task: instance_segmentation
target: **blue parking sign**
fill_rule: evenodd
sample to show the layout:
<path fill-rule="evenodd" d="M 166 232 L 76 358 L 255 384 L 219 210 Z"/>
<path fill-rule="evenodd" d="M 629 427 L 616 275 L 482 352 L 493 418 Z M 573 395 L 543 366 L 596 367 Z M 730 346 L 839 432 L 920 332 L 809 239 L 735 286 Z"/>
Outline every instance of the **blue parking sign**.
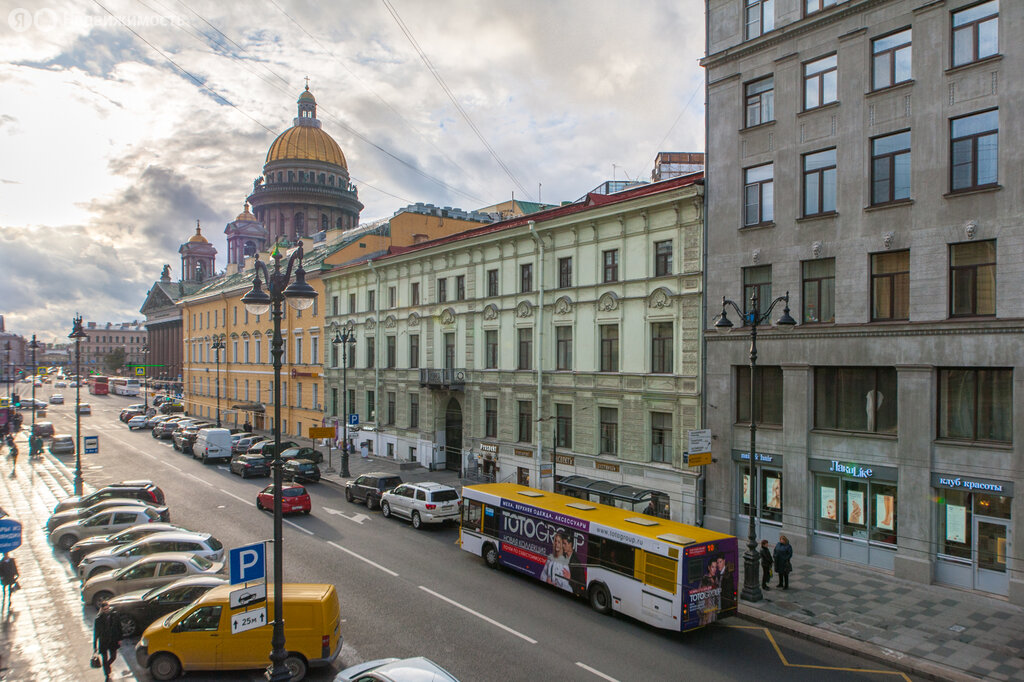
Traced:
<path fill-rule="evenodd" d="M 348 426 L 355 426 L 359 424 L 359 415 L 354 413 L 349 415 L 348 420 Z"/>
<path fill-rule="evenodd" d="M 255 580 L 266 580 L 265 544 L 261 542 L 229 550 L 230 584 L 237 584 Z"/>
<path fill-rule="evenodd" d="M 8 552 L 19 547 L 22 543 L 22 527 L 21 522 L 8 518 L 6 519 L 0 519 L 0 552 Z"/>

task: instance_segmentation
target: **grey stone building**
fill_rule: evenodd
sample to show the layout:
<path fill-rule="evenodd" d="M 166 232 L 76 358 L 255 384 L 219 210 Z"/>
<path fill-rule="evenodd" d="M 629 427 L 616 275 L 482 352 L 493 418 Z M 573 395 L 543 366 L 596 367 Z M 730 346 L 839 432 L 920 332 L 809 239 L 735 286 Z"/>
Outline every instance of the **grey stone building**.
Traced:
<path fill-rule="evenodd" d="M 707 5 L 707 276 L 706 393 L 717 464 L 709 468 L 707 525 L 746 536 L 750 513 L 759 519 L 758 535 L 772 541 L 785 532 L 799 553 L 830 556 L 891 571 L 898 577 L 1007 596 L 1013 603 L 1024 604 L 1024 560 L 1014 546 L 1024 514 L 1024 502 L 1014 489 L 1024 481 L 1022 434 L 1024 382 L 1024 333 L 1022 186 L 1015 179 L 1024 157 L 1021 146 L 1024 51 L 1012 28 L 1024 25 L 1024 3 L 968 0 L 708 0 Z M 722 296 L 743 303 L 756 288 L 764 305 L 788 291 L 796 328 L 766 329 L 758 338 L 756 476 L 749 476 L 749 329 L 733 314 L 733 334 L 716 336 L 710 327 Z"/>

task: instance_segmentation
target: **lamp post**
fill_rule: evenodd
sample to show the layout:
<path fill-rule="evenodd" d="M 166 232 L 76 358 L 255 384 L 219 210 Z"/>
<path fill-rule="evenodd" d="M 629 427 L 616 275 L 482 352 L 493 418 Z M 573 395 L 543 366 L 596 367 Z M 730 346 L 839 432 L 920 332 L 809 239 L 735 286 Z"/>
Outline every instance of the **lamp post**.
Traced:
<path fill-rule="evenodd" d="M 220 359 L 220 350 L 227 348 L 223 340 L 217 340 L 211 347 L 215 352 L 216 376 L 216 421 L 218 429 L 222 426 L 221 422 L 220 401 L 219 365 Z"/>
<path fill-rule="evenodd" d="M 36 381 L 38 380 L 37 369 L 36 352 L 39 346 L 36 339 L 36 335 L 34 333 L 28 347 L 32 351 L 31 374 L 32 378 L 31 382 L 32 388 L 32 422 L 29 440 L 29 455 L 32 456 L 36 455 L 37 444 L 35 427 L 36 423 Z"/>
<path fill-rule="evenodd" d="M 283 612 L 283 533 L 282 510 L 281 409 L 281 378 L 283 343 L 281 334 L 282 304 L 286 298 L 293 308 L 300 310 L 311 307 L 318 293 L 305 280 L 305 272 L 302 266 L 303 249 L 301 243 L 288 259 L 285 270 L 281 271 L 281 255 L 277 247 L 272 254 L 274 261 L 272 273 L 257 255 L 254 265 L 253 288 L 240 300 L 251 314 L 260 315 L 272 311 L 273 330 L 272 349 L 274 377 L 274 455 L 272 464 L 274 471 L 274 618 L 271 644 L 269 680 L 273 682 L 285 682 L 293 676 L 285 664 L 286 657 Z M 289 283 L 293 267 L 296 263 L 295 282 Z M 263 290 L 261 271 L 268 290 Z"/>
<path fill-rule="evenodd" d="M 145 413 L 148 413 L 148 359 L 149 349 L 148 344 L 144 344 L 141 349 L 141 352 L 143 356 L 143 384 L 144 406 Z"/>
<path fill-rule="evenodd" d="M 726 315 L 726 307 L 730 306 L 744 322 L 750 326 L 751 343 L 749 352 L 750 372 L 750 446 L 750 485 L 752 489 L 753 508 L 749 512 L 749 522 L 747 550 L 744 554 L 744 585 L 740 597 L 746 601 L 757 602 L 763 598 L 758 573 L 757 530 L 754 521 L 760 512 L 760 496 L 759 471 L 756 452 L 756 432 L 757 428 L 756 411 L 757 402 L 756 381 L 756 371 L 757 353 L 756 342 L 758 325 L 770 322 L 772 310 L 781 302 L 785 304 L 782 315 L 776 324 L 782 326 L 796 326 L 796 321 L 790 316 L 789 301 L 789 292 L 774 299 L 763 313 L 761 312 L 758 287 L 752 292 L 749 310 L 744 314 L 737 304 L 723 297 L 722 313 L 714 325 L 717 331 L 726 332 L 730 331 L 733 325 Z"/>
<path fill-rule="evenodd" d="M 6 341 L 4 347 L 6 355 L 6 361 L 4 370 L 6 375 L 8 400 L 11 396 L 11 384 L 13 380 L 13 368 L 10 362 L 11 345 L 10 341 Z"/>
<path fill-rule="evenodd" d="M 81 358 L 80 345 L 81 339 L 88 338 L 82 327 L 82 317 L 78 314 L 73 320 L 73 330 L 67 337 L 75 340 L 75 369 L 76 379 L 75 383 L 76 393 L 75 413 L 76 417 L 76 445 L 75 449 L 76 461 L 74 484 L 75 494 L 81 497 L 83 484 L 81 462 L 81 424 L 80 401 L 81 376 L 80 371 Z"/>
<path fill-rule="evenodd" d="M 348 420 L 347 381 L 348 348 L 355 345 L 356 338 L 352 330 L 346 327 L 343 334 L 337 328 L 332 343 L 336 346 L 340 344 L 342 348 L 342 360 L 343 382 L 342 392 L 343 414 L 343 443 L 341 461 L 341 471 L 340 476 L 346 478 L 350 477 L 349 466 L 349 446 L 347 426 Z"/>

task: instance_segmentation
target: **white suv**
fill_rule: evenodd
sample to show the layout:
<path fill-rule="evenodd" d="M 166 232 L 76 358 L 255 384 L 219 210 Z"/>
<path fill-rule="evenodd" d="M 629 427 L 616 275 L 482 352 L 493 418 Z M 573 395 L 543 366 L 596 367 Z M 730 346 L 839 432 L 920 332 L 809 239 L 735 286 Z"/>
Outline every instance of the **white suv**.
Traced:
<path fill-rule="evenodd" d="M 410 519 L 414 528 L 420 529 L 424 523 L 459 522 L 462 501 L 459 492 L 453 487 L 432 482 L 405 483 L 382 494 L 380 505 L 383 516 L 388 517 L 393 515 Z"/>

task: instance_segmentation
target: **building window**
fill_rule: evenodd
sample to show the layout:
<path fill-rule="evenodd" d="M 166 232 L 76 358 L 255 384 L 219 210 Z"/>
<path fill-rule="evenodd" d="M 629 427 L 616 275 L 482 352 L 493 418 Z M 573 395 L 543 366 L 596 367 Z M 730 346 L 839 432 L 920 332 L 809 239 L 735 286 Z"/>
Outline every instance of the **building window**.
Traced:
<path fill-rule="evenodd" d="M 375 368 L 375 337 L 366 337 L 366 368 Z"/>
<path fill-rule="evenodd" d="M 348 301 L 348 313 L 353 315 L 356 311 L 356 293 L 350 293 Z"/>
<path fill-rule="evenodd" d="M 672 274 L 673 270 L 673 244 L 672 239 L 654 242 L 655 252 L 655 276 L 667 276 Z"/>
<path fill-rule="evenodd" d="M 875 433 L 897 434 L 897 373 L 894 368 L 880 367 L 817 367 L 815 371 L 815 428 Z"/>
<path fill-rule="evenodd" d="M 783 411 L 783 373 L 780 366 L 758 366 L 756 370 L 755 417 L 757 425 L 782 425 Z M 736 422 L 750 424 L 750 366 L 737 366 L 736 371 L 737 382 L 736 399 Z"/>
<path fill-rule="evenodd" d="M 988 369 L 953 368 L 939 370 L 939 438 L 1012 443 L 1013 394 L 1012 387 L 1013 373 L 1011 369 Z"/>
<path fill-rule="evenodd" d="M 393 334 L 386 337 L 386 369 L 392 369 L 396 368 L 397 364 L 396 358 L 397 350 L 396 346 L 397 342 L 397 338 Z"/>
<path fill-rule="evenodd" d="M 485 369 L 497 369 L 498 365 L 498 334 L 497 330 L 485 330 L 484 336 L 485 350 L 484 357 Z"/>
<path fill-rule="evenodd" d="M 369 389 L 366 393 L 366 413 L 369 417 L 368 421 L 375 422 L 376 420 L 376 407 L 375 392 Z"/>
<path fill-rule="evenodd" d="M 871 169 L 871 204 L 876 205 L 909 199 L 911 186 L 911 135 L 909 130 L 873 139 L 871 145 L 872 164 Z"/>
<path fill-rule="evenodd" d="M 454 369 L 455 361 L 455 333 L 444 333 L 444 369 Z"/>
<path fill-rule="evenodd" d="M 952 61 L 954 67 L 966 64 L 998 54 L 998 0 L 990 0 L 956 12 L 952 13 L 953 51 Z"/>
<path fill-rule="evenodd" d="M 521 328 L 517 330 L 518 338 L 518 350 L 517 369 L 522 370 L 528 370 L 532 369 L 532 358 L 533 352 L 532 348 L 533 342 L 533 328 Z"/>
<path fill-rule="evenodd" d="M 295 339 L 295 364 L 304 364 L 303 360 L 304 340 L 300 337 Z"/>
<path fill-rule="evenodd" d="M 833 54 L 804 64 L 804 110 L 810 110 L 837 101 L 837 55 Z"/>
<path fill-rule="evenodd" d="M 490 297 L 495 297 L 499 295 L 498 282 L 498 269 L 492 269 L 487 271 L 487 295 Z"/>
<path fill-rule="evenodd" d="M 572 286 L 572 258 L 570 257 L 558 258 L 559 280 L 559 288 L 568 288 Z"/>
<path fill-rule="evenodd" d="M 769 223 L 773 221 L 774 188 L 773 177 L 773 164 L 770 163 L 744 170 L 744 226 L 751 226 Z"/>
<path fill-rule="evenodd" d="M 533 425 L 532 406 L 532 402 L 528 401 L 518 401 L 518 442 L 528 443 L 532 442 Z"/>
<path fill-rule="evenodd" d="M 572 449 L 572 405 L 568 404 L 556 404 L 556 431 L 555 438 L 557 447 Z"/>
<path fill-rule="evenodd" d="M 996 244 L 994 240 L 963 243 L 950 245 L 950 316 L 994 316 L 996 312 Z"/>
<path fill-rule="evenodd" d="M 901 320 L 909 320 L 909 250 L 875 254 L 871 256 L 871 273 L 872 321 Z"/>
<path fill-rule="evenodd" d="M 619 367 L 619 329 L 617 324 L 606 324 L 599 326 L 600 342 L 600 366 L 599 371 L 604 372 L 617 372 Z"/>
<path fill-rule="evenodd" d="M 603 252 L 603 283 L 618 282 L 618 250 L 608 250 Z"/>
<path fill-rule="evenodd" d="M 413 393 L 409 395 L 409 428 L 418 428 L 419 416 L 419 403 L 418 394 Z"/>
<path fill-rule="evenodd" d="M 395 308 L 397 303 L 396 288 L 395 286 L 388 286 L 389 308 Z"/>
<path fill-rule="evenodd" d="M 757 290 L 760 311 L 763 312 L 765 308 L 771 301 L 771 265 L 763 265 L 743 268 L 744 308 L 749 314 L 753 294 Z"/>
<path fill-rule="evenodd" d="M 672 463 L 672 415 L 668 413 L 651 412 L 651 453 L 652 461 L 657 462 Z"/>
<path fill-rule="evenodd" d="M 520 292 L 523 293 L 529 292 L 533 290 L 532 275 L 533 271 L 532 264 L 520 264 Z"/>
<path fill-rule="evenodd" d="M 497 438 L 497 398 L 485 398 L 484 402 L 485 412 L 485 437 L 492 438 Z"/>
<path fill-rule="evenodd" d="M 848 0 L 805 0 L 805 14 L 810 14 L 815 13 L 832 6 L 840 4 Z"/>
<path fill-rule="evenodd" d="M 911 80 L 912 75 L 911 44 L 912 30 L 908 28 L 901 31 L 878 38 L 872 41 L 873 60 L 873 86 L 876 90 L 885 88 Z"/>
<path fill-rule="evenodd" d="M 746 0 L 745 33 L 745 37 L 748 41 L 774 29 L 774 0 Z"/>
<path fill-rule="evenodd" d="M 375 311 L 375 291 L 371 290 L 367 292 L 367 310 L 371 312 Z"/>
<path fill-rule="evenodd" d="M 331 388 L 331 412 L 332 416 L 339 416 L 339 390 L 336 388 Z M 245 398 L 248 399 L 248 393 Z"/>
<path fill-rule="evenodd" d="M 419 368 L 420 364 L 420 357 L 419 334 L 410 334 L 409 339 L 409 368 Z"/>
<path fill-rule="evenodd" d="M 951 120 L 950 170 L 951 176 L 951 192 L 961 191 L 996 185 L 998 178 L 998 110 L 991 110 Z"/>
<path fill-rule="evenodd" d="M 437 300 L 439 303 L 443 303 L 447 301 L 447 278 L 439 278 L 437 281 Z"/>
<path fill-rule="evenodd" d="M 337 316 L 339 313 L 339 297 L 335 295 L 336 296 L 332 296 L 332 315 Z"/>
<path fill-rule="evenodd" d="M 556 370 L 571 370 L 573 358 L 573 326 L 565 325 L 555 327 L 556 337 Z"/>
<path fill-rule="evenodd" d="M 295 407 L 299 408 L 303 408 L 303 385 L 300 381 L 295 384 L 297 388 L 296 393 L 296 398 Z"/>
<path fill-rule="evenodd" d="M 456 300 L 460 301 L 465 300 L 466 296 L 465 285 L 465 275 L 458 275 L 456 278 Z"/>
<path fill-rule="evenodd" d="M 831 323 L 835 321 L 834 312 L 835 290 L 835 258 L 829 258 L 802 262 L 803 290 L 803 323 Z"/>
<path fill-rule="evenodd" d="M 416 306 L 420 305 L 420 287 L 419 282 L 412 282 L 410 286 L 410 291 L 411 305 Z"/>
<path fill-rule="evenodd" d="M 673 372 L 673 322 L 653 322 L 651 326 L 651 373 L 669 374 Z"/>
<path fill-rule="evenodd" d="M 387 392 L 387 416 L 386 425 L 394 425 L 396 416 L 396 392 Z"/>
<path fill-rule="evenodd" d="M 618 452 L 618 410 L 614 408 L 601 407 L 599 410 L 599 454 L 617 456 Z"/>
<path fill-rule="evenodd" d="M 804 217 L 832 213 L 836 212 L 836 148 L 803 155 Z"/>
<path fill-rule="evenodd" d="M 319 364 L 319 337 L 313 336 L 315 337 L 311 337 L 311 351 L 310 364 Z"/>
<path fill-rule="evenodd" d="M 774 77 L 770 76 L 747 84 L 745 88 L 746 127 L 751 127 L 774 121 Z"/>

